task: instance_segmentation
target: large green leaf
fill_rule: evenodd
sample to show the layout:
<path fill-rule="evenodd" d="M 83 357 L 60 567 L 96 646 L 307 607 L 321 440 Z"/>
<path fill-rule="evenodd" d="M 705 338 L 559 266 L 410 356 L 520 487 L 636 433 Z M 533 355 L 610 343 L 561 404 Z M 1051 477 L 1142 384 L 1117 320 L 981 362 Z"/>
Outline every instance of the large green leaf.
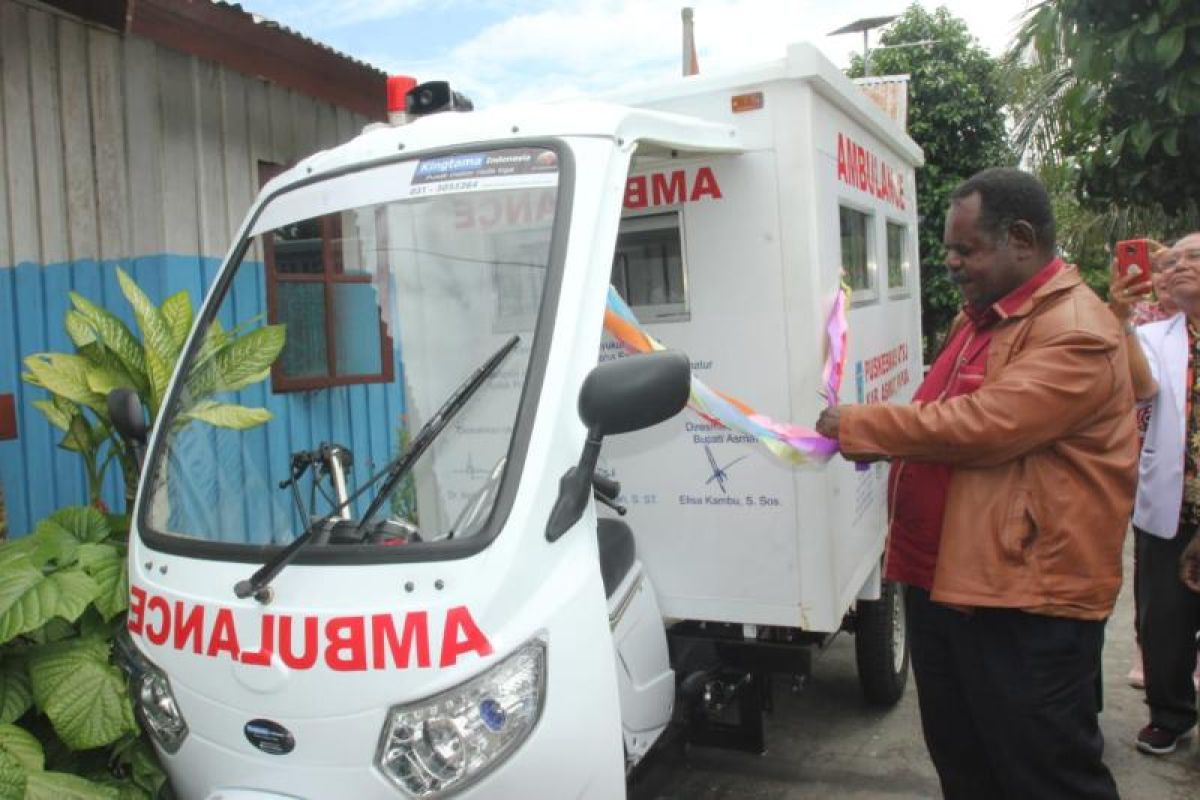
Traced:
<path fill-rule="evenodd" d="M 77 293 L 71 291 L 70 298 L 76 309 L 87 318 L 94 328 L 103 344 L 117 356 L 131 373 L 135 375 L 144 374 L 145 368 L 143 347 L 123 321 L 110 312 L 96 305 Z"/>
<path fill-rule="evenodd" d="M 0 750 L 0 800 L 22 800 L 26 797 L 27 781 L 27 771 L 23 765 L 15 756 Z"/>
<path fill-rule="evenodd" d="M 103 785 L 116 791 L 116 800 L 154 800 L 155 794 L 139 786 L 130 778 L 119 779 L 108 776 L 97 775 L 93 778 Z"/>
<path fill-rule="evenodd" d="M 6 723 L 0 725 L 0 750 L 12 756 L 28 771 L 41 771 L 44 766 L 44 755 L 41 744 L 35 736 L 17 725 Z"/>
<path fill-rule="evenodd" d="M 26 635 L 31 642 L 41 645 L 58 642 L 65 640 L 78 638 L 79 633 L 76 629 L 75 625 L 59 617 L 54 617 L 42 626 Z M 86 612 L 83 617 L 87 616 Z"/>
<path fill-rule="evenodd" d="M 1148 120 L 1142 119 L 1130 128 L 1130 138 L 1135 150 L 1141 158 L 1145 156 L 1156 137 L 1156 133 L 1153 127 Z"/>
<path fill-rule="evenodd" d="M 160 308 L 160 312 L 170 329 L 174 346 L 174 355 L 177 357 L 183 346 L 193 323 L 194 315 L 190 297 L 184 289 L 166 298 Z"/>
<path fill-rule="evenodd" d="M 51 525 L 60 527 L 80 542 L 101 542 L 111 534 L 111 528 L 106 516 L 97 509 L 89 506 L 71 506 L 60 509 L 49 516 L 39 524 L 39 529 L 44 525 Z"/>
<path fill-rule="evenodd" d="M 8 723 L 16 721 L 31 707 L 33 698 L 30 679 L 24 662 L 16 658 L 9 657 L 0 662 L 0 723 Z"/>
<path fill-rule="evenodd" d="M 136 389 L 139 393 L 144 394 L 149 391 L 148 379 L 144 373 L 131 371 L 118 355 L 101 342 L 97 341 L 77 349 L 79 354 L 84 357 L 95 367 L 100 367 L 113 376 L 112 380 L 120 385 L 130 386 Z"/>
<path fill-rule="evenodd" d="M 127 608 L 128 598 L 127 571 L 127 561 L 123 554 L 114 546 L 105 544 L 88 544 L 80 547 L 79 564 L 98 584 L 99 590 L 93 601 L 96 608 L 105 620 L 109 620 Z"/>
<path fill-rule="evenodd" d="M 26 626 L 27 617 L 21 613 L 23 598 L 36 591 L 36 587 L 44 581 L 44 576 L 40 569 L 35 568 L 27 557 L 0 564 L 0 643 L 6 642 L 18 635 L 38 626 L 41 622 Z"/>
<path fill-rule="evenodd" d="M 156 415 L 166 391 L 170 379 L 173 361 L 165 361 L 157 353 L 147 350 L 146 355 L 146 363 L 147 373 L 150 383 L 150 390 L 149 405 L 152 417 Z"/>
<path fill-rule="evenodd" d="M 80 542 L 69 532 L 55 523 L 43 520 L 32 535 L 27 537 L 34 548 L 28 553 L 33 566 L 44 572 L 46 565 L 52 562 L 60 567 L 70 566 L 75 561 Z"/>
<path fill-rule="evenodd" d="M 30 656 L 30 672 L 35 700 L 51 721 L 57 734 L 71 748 L 81 750 L 106 745 L 116 741 L 123 735 L 136 729 L 122 674 L 109 663 L 109 644 L 101 639 L 79 639 L 43 647 Z"/>
<path fill-rule="evenodd" d="M 234 391 L 261 380 L 264 374 L 278 357 L 285 343 L 285 329 L 283 325 L 267 325 L 244 334 L 227 345 L 215 355 L 218 377 L 217 391 Z"/>
<path fill-rule="evenodd" d="M 78 349 L 93 343 L 97 340 L 95 329 L 88 318 L 75 309 L 67 309 L 64 320 L 64 326 L 73 343 Z"/>
<path fill-rule="evenodd" d="M 123 769 L 128 776 L 127 780 L 142 791 L 146 798 L 154 797 L 165 782 L 166 778 L 153 749 L 144 736 L 129 736 L 112 747 L 112 762 Z M 122 786 L 122 797 L 138 798 L 142 796 L 135 793 L 126 794 L 128 785 Z"/>
<path fill-rule="evenodd" d="M 24 800 L 119 800 L 120 795 L 117 789 L 97 783 L 75 775 L 58 772 L 45 771 L 28 773 Z"/>
<path fill-rule="evenodd" d="M 19 538 L 0 541 L 0 585 L 9 578 L 7 570 L 12 568 L 8 565 L 26 565 L 37 566 L 30 562 L 38 550 L 40 544 L 35 536 L 26 536 Z"/>
<path fill-rule="evenodd" d="M 39 409 L 51 424 L 55 427 L 65 432 L 69 430 L 71 420 L 73 415 L 65 412 L 49 398 L 33 401 L 32 405 Z"/>
<path fill-rule="evenodd" d="M 106 397 L 113 390 L 119 388 L 129 388 L 137 390 L 137 385 L 127 371 L 104 365 L 94 364 L 89 367 L 86 376 L 87 384 L 91 390 Z"/>
<path fill-rule="evenodd" d="M 78 618 L 101 590 L 96 581 L 79 569 L 60 570 L 46 575 L 31 566 L 21 570 L 11 564 L 4 569 L 5 581 L 0 587 L 0 642 L 8 641 L 17 636 L 38 629 L 56 616 L 70 622 Z"/>
<path fill-rule="evenodd" d="M 106 414 L 105 398 L 91 389 L 88 384 L 87 376 L 90 365 L 86 359 L 80 356 L 61 353 L 37 353 L 24 358 L 25 364 L 40 386 L 55 394 L 66 398 L 76 403 L 87 406 L 101 414 Z"/>
<path fill-rule="evenodd" d="M 153 354 L 161 363 L 172 364 L 177 352 L 171 327 L 158 308 L 127 274 L 118 267 L 117 275 L 122 291 L 132 308 L 143 337 L 143 349 L 145 355 Z"/>
<path fill-rule="evenodd" d="M 1155 46 L 1155 59 L 1162 68 L 1170 68 L 1181 56 L 1184 48 L 1186 31 L 1186 26 L 1180 25 L 1172 28 L 1161 35 L 1157 40 Z"/>
<path fill-rule="evenodd" d="M 266 409 L 209 401 L 201 401 L 186 412 L 183 417 L 205 422 L 217 427 L 238 430 L 245 430 L 264 423 L 272 419 L 273 415 Z"/>
<path fill-rule="evenodd" d="M 66 434 L 58 445 L 64 449 L 83 454 L 93 452 L 93 437 L 91 427 L 84 416 L 80 414 L 72 418 Z"/>

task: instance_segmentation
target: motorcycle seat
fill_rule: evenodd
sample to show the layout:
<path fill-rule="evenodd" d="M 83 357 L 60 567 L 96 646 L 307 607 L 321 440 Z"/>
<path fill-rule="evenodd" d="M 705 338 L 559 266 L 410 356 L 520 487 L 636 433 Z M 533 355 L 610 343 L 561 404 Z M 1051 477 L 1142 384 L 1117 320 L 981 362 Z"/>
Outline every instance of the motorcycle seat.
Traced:
<path fill-rule="evenodd" d="M 625 522 L 611 518 L 599 518 L 597 522 L 597 531 L 601 572 L 606 598 L 611 597 L 633 565 L 636 558 L 636 550 L 634 538 L 631 530 Z"/>

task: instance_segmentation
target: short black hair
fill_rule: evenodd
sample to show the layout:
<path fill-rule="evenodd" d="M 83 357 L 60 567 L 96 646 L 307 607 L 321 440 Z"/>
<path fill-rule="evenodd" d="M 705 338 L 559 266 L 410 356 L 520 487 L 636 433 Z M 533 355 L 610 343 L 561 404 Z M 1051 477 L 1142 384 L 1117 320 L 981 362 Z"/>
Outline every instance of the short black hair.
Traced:
<path fill-rule="evenodd" d="M 951 194 L 951 201 L 962 200 L 974 194 L 980 196 L 980 212 L 978 227 L 998 239 L 1016 221 L 1025 221 L 1033 228 L 1037 245 L 1044 252 L 1053 252 L 1055 244 L 1055 222 L 1050 198 L 1044 186 L 1035 176 L 1015 168 L 996 167 L 980 171 L 959 185 Z"/>

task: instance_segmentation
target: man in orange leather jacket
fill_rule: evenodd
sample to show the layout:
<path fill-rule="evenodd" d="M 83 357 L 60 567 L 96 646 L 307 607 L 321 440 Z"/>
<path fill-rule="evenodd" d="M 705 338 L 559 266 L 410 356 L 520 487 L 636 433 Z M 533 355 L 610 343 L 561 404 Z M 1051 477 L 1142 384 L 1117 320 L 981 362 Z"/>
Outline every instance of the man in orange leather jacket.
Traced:
<path fill-rule="evenodd" d="M 947 268 L 963 294 L 965 305 L 911 405 L 843 405 L 823 412 L 817 426 L 850 460 L 894 459 L 889 483 L 892 521 L 885 567 L 886 576 L 906 584 L 913 666 L 926 742 L 946 798 L 1117 798 L 1115 783 L 1103 762 L 1096 689 L 1105 621 L 1113 607 L 1121 582 L 1121 553 L 1135 489 L 1137 452 L 1134 407 L 1123 331 L 1101 300 L 1083 283 L 1077 271 L 1055 257 L 1054 222 L 1048 196 L 1038 180 L 1016 169 L 989 169 L 964 182 L 953 194 L 944 232 Z"/>

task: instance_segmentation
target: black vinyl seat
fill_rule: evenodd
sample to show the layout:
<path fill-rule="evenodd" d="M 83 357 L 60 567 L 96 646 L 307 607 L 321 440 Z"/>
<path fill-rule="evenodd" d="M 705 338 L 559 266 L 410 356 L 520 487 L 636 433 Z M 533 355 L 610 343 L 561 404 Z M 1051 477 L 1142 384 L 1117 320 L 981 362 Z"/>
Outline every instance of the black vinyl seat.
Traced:
<path fill-rule="evenodd" d="M 625 522 L 611 518 L 600 518 L 597 522 L 597 531 L 601 572 L 606 598 L 610 598 L 635 562 L 636 550 L 634 538 L 631 530 Z"/>

